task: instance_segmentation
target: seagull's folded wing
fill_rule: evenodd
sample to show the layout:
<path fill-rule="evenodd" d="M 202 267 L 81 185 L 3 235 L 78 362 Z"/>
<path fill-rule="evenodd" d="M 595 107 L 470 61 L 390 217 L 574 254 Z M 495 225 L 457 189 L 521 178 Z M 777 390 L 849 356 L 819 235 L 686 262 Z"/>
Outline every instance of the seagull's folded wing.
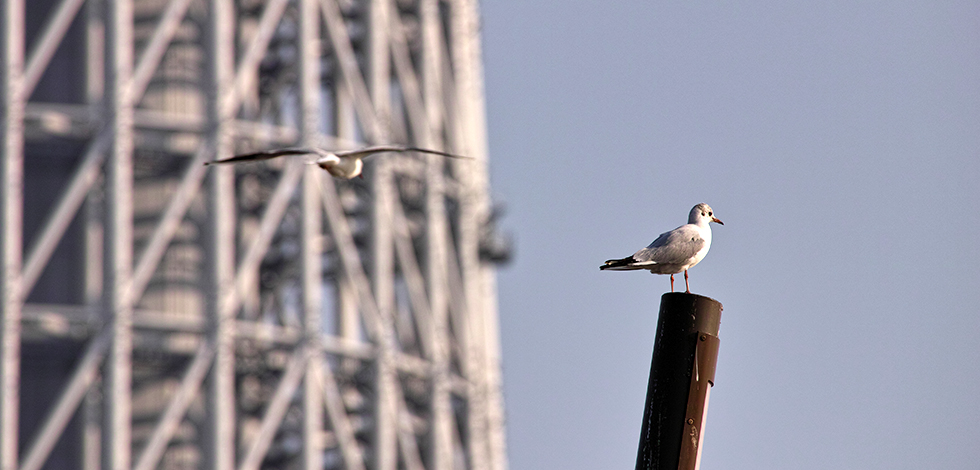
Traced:
<path fill-rule="evenodd" d="M 652 262 L 652 264 L 683 264 L 696 255 L 704 246 L 705 242 L 696 226 L 686 225 L 660 235 L 656 240 L 646 247 L 636 252 L 633 256 L 637 263 L 642 262 Z"/>

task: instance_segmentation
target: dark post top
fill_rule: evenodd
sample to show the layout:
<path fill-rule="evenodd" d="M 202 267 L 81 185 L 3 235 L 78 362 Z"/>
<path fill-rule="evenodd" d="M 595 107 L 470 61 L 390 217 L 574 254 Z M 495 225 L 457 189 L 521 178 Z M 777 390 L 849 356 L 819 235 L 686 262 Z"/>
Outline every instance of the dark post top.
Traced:
<path fill-rule="evenodd" d="M 690 315 L 688 331 L 692 332 L 696 331 L 718 336 L 720 327 L 721 315 L 723 307 L 721 303 L 709 297 L 695 294 L 680 292 L 672 292 L 662 294 L 660 315 L 667 313 L 672 315 L 681 314 Z M 677 326 L 686 325 L 682 319 L 676 319 L 681 322 Z"/>

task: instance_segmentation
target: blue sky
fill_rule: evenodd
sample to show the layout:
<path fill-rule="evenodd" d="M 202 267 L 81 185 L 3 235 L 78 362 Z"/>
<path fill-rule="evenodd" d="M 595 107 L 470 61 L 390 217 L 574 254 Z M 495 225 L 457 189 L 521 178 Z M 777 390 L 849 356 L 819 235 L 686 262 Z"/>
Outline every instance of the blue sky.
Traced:
<path fill-rule="evenodd" d="M 980 248 L 980 4 L 973 2 L 691 2 L 502 0 L 481 2 L 493 192 L 508 208 L 502 224 L 516 239 L 516 259 L 498 273 L 510 465 L 513 470 L 633 468 L 660 295 L 670 289 L 668 277 L 636 272 L 601 272 L 596 268 L 606 259 L 625 256 L 682 223 L 694 203 L 709 202 L 725 226 L 714 225 L 711 253 L 690 272 L 692 291 L 724 303 L 718 371 L 709 409 L 702 468 L 885 469 L 977 469 L 980 452 Z"/>

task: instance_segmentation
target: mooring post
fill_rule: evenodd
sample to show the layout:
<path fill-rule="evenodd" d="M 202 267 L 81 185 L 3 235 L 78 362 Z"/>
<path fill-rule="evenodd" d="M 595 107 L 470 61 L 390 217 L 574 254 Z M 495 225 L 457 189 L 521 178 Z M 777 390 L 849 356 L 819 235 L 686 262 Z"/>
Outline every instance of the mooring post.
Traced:
<path fill-rule="evenodd" d="M 662 296 L 636 464 L 636 470 L 696 470 L 699 465 L 709 391 L 713 384 L 719 344 L 719 334 L 722 306 L 717 300 L 695 294 L 672 292 Z"/>

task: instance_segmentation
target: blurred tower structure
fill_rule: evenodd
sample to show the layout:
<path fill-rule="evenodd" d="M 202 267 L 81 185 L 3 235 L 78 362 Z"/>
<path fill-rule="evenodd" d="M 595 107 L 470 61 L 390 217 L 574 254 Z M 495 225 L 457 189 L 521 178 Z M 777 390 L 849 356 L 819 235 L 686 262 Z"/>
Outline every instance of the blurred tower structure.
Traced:
<path fill-rule="evenodd" d="M 0 330 L 0 469 L 368 469 L 391 470 L 506 469 L 494 265 L 510 254 L 495 229 L 490 203 L 477 0 L 3 0 L 0 88 L 3 101 L 3 151 L 0 178 L 0 296 L 4 315 Z M 367 161 L 366 178 L 340 182 L 298 158 L 235 166 L 202 166 L 207 160 L 279 146 L 350 148 L 383 143 L 403 143 L 469 155 L 474 161 L 414 155 L 383 155 Z"/>

